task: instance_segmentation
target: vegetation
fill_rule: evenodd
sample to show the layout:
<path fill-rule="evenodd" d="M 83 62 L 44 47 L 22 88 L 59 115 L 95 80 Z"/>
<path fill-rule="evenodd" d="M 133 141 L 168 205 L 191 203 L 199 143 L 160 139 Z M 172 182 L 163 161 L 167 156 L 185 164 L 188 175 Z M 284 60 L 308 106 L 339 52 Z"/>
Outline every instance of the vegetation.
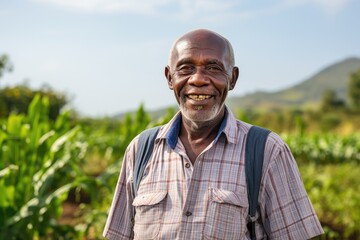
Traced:
<path fill-rule="evenodd" d="M 233 97 L 229 99 L 228 104 L 233 109 L 239 108 L 244 109 L 255 109 L 264 111 L 269 110 L 281 110 L 285 108 L 299 109 L 304 110 L 310 109 L 314 110 L 318 110 L 320 106 L 323 94 L 326 90 L 331 90 L 335 92 L 338 99 L 345 101 L 348 101 L 348 93 L 351 88 L 349 85 L 349 74 L 357 71 L 360 67 L 360 58 L 349 58 L 331 65 L 325 68 L 318 73 L 303 81 L 291 87 L 274 92 L 257 92 L 239 97 Z"/>
<path fill-rule="evenodd" d="M 41 98 L 37 95 L 29 107 L 29 115 L 11 114 L 6 121 L 2 122 L 0 134 L 0 156 L 1 160 L 0 165 L 0 239 L 31 239 L 50 236 L 56 238 L 77 236 L 74 228 L 60 225 L 57 221 L 61 214 L 61 204 L 66 199 L 66 195 L 71 189 L 93 181 L 86 177 L 79 166 L 83 163 L 88 143 L 76 140 L 81 130 L 79 126 L 70 127 L 66 113 L 62 114 L 54 124 L 48 119 L 49 102 L 48 98 Z"/>
<path fill-rule="evenodd" d="M 45 239 L 49 237 L 64 239 L 100 238 L 120 168 L 122 155 L 129 141 L 143 129 L 166 122 L 174 113 L 171 109 L 165 117 L 153 123 L 141 105 L 135 115 L 128 114 L 122 121 L 113 122 L 108 119 L 102 120 L 102 128 L 97 127 L 100 120 L 82 120 L 78 122 L 71 120 L 68 112 L 64 112 L 54 121 L 47 117 L 49 107 L 48 98 L 38 96 L 34 98 L 27 115 L 13 113 L 1 122 L 0 141 L 0 211 L 0 239 Z M 359 181 L 357 177 L 360 172 L 360 134 L 344 136 L 330 133 L 308 134 L 299 132 L 291 134 L 283 134 L 298 161 L 304 182 L 322 223 L 326 228 L 328 238 L 351 238 L 360 236 L 357 227 L 360 220 L 358 210 L 360 200 Z M 63 209 L 69 201 L 78 206 L 72 216 L 73 220 L 67 223 L 63 221 Z"/>
<path fill-rule="evenodd" d="M 0 78 L 2 77 L 3 73 L 7 71 L 10 72 L 12 71 L 13 67 L 8 56 L 9 55 L 4 54 L 0 56 Z"/>
<path fill-rule="evenodd" d="M 55 120 L 59 114 L 61 110 L 68 102 L 67 96 L 65 94 L 56 92 L 49 87 L 44 87 L 40 89 L 36 90 L 31 89 L 28 85 L 23 84 L 18 86 L 10 87 L 6 87 L 0 90 L 0 117 L 8 117 L 12 113 L 20 113 L 25 114 L 33 98 L 38 94 L 42 96 L 46 96 L 49 100 L 49 117 L 53 120 Z"/>
<path fill-rule="evenodd" d="M 10 99 L 14 104 L 15 108 L 4 108 L 0 120 L 0 239 L 100 239 L 112 198 L 121 165 L 123 154 L 128 144 L 138 133 L 147 128 L 166 123 L 175 113 L 175 109 L 170 108 L 158 118 L 154 118 L 141 104 L 135 113 L 128 113 L 120 119 L 103 119 L 77 118 L 69 111 L 64 111 L 63 105 L 67 103 L 67 99 L 60 94 L 52 91 L 36 91 L 23 86 L 17 86 L 10 89 L 0 89 L 0 99 Z M 360 215 L 358 210 L 360 206 L 360 115 L 358 110 L 348 104 L 357 101 L 357 94 L 351 95 L 352 100 L 339 105 L 337 92 L 330 91 L 323 95 L 322 108 L 317 110 L 291 109 L 264 112 L 247 109 L 243 110 L 235 109 L 237 117 L 245 121 L 266 127 L 280 134 L 288 144 L 297 160 L 303 181 L 326 233 L 321 239 L 360 239 Z M 357 79 L 358 73 L 352 75 L 348 79 Z M 6 92 L 15 92 L 19 94 L 10 94 L 5 98 Z M 8 106 L 1 100 L 0 106 Z M 24 99 L 30 103 L 25 105 Z M 353 80 L 348 83 L 353 84 Z"/>
<path fill-rule="evenodd" d="M 324 164 L 318 165 L 313 163 L 304 165 L 300 163 L 300 170 L 304 183 L 317 214 L 322 224 L 326 234 L 322 239 L 360 239 L 360 232 L 359 228 L 360 224 L 360 215 L 358 210 L 360 206 L 360 178 L 358 177 L 360 173 L 360 167 L 358 163 L 354 163 L 350 161 L 352 163 L 330 164 Z"/>
<path fill-rule="evenodd" d="M 321 109 L 325 112 L 340 108 L 342 108 L 345 106 L 345 102 L 337 97 L 336 92 L 333 90 L 329 90 L 328 88 L 323 94 L 322 102 L 321 105 Z"/>
<path fill-rule="evenodd" d="M 349 88 L 349 97 L 351 102 L 353 106 L 356 110 L 360 110 L 360 67 L 356 72 L 352 73 L 350 77 Z"/>
<path fill-rule="evenodd" d="M 54 122 L 49 117 L 49 98 L 36 95 L 30 105 L 27 115 L 13 113 L 6 119 L 0 120 L 0 185 L 0 239 L 45 239 L 50 236 L 56 239 L 81 239 L 85 236 L 100 236 L 103 228 L 120 168 L 122 155 L 130 141 L 141 131 L 151 126 L 150 118 L 141 105 L 134 116 L 127 114 L 124 120 L 116 124 L 108 120 L 102 120 L 102 128 L 97 127 L 101 120 L 82 120 L 76 123 L 70 117 L 69 112 L 62 112 Z M 77 205 L 77 212 L 73 215 L 76 219 L 68 224 L 62 224 L 63 207 L 69 201 Z M 172 116 L 173 112 L 169 111 L 169 115 L 152 124 L 162 124 Z"/>

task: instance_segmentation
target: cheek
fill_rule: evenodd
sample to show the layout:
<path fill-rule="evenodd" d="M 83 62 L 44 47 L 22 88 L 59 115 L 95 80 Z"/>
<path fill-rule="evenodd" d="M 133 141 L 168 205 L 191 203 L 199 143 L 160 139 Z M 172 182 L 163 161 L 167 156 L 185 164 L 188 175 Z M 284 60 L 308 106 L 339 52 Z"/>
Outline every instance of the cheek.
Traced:
<path fill-rule="evenodd" d="M 172 82 L 172 88 L 176 95 L 179 96 L 181 92 L 185 85 L 186 81 L 184 80 L 174 79 Z"/>
<path fill-rule="evenodd" d="M 223 79 L 223 80 L 214 81 L 214 85 L 217 90 L 218 88 L 218 90 L 221 94 L 226 95 L 230 88 L 230 83 L 227 79 Z"/>

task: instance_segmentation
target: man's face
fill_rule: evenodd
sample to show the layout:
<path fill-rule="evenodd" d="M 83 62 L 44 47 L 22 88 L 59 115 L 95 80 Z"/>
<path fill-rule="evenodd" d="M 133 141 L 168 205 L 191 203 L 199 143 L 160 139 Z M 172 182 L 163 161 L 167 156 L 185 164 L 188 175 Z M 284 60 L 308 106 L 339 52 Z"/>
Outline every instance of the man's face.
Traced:
<path fill-rule="evenodd" d="M 229 51 L 224 40 L 214 35 L 197 36 L 187 37 L 179 41 L 174 47 L 169 66 L 166 67 L 165 72 L 168 82 L 169 88 L 173 90 L 181 111 L 184 117 L 190 120 L 198 122 L 207 121 L 211 121 L 224 112 L 224 103 L 228 93 L 235 85 L 238 73 L 236 68 L 232 66 L 229 60 Z"/>

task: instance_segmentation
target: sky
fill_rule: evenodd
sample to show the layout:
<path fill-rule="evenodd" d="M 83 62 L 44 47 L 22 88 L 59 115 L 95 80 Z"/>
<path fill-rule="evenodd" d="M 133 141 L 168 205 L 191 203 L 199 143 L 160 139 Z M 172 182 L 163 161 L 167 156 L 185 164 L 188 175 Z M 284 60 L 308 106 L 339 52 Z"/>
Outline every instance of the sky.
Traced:
<path fill-rule="evenodd" d="M 0 88 L 25 83 L 34 88 L 38 88 L 47 85 L 57 91 L 65 93 L 70 100 L 70 107 L 76 110 L 80 115 L 92 117 L 105 117 L 137 109 L 143 103 L 146 111 L 176 105 L 173 93 L 169 90 L 163 70 L 167 64 L 170 49 L 174 41 L 186 32 L 200 28 L 206 28 L 217 32 L 227 38 L 234 48 L 236 63 L 240 70 L 240 75 L 235 89 L 230 92 L 230 96 L 239 96 L 257 91 L 276 91 L 296 84 L 312 76 L 327 66 L 350 57 L 360 57 L 360 0 L 271 0 L 265 1 L 241 0 L 50 0 L 0 0 L 0 55 L 7 54 L 14 68 L 11 73 L 5 73 L 0 80 Z"/>

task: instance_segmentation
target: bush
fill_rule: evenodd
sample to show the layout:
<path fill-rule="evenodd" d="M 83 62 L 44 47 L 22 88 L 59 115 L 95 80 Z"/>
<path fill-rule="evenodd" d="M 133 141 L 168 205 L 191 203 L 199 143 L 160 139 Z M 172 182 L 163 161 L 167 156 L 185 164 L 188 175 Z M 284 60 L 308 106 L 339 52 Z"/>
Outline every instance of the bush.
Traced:
<path fill-rule="evenodd" d="M 344 163 L 340 165 L 329 164 L 320 166 L 313 164 L 301 165 L 300 170 L 304 183 L 317 214 L 326 232 L 326 239 L 360 239 L 360 211 L 359 213 L 360 206 L 360 166 L 353 163 Z"/>
<path fill-rule="evenodd" d="M 81 128 L 77 127 L 69 128 L 66 112 L 58 118 L 56 122 L 50 121 L 48 117 L 49 105 L 48 99 L 37 95 L 29 107 L 29 115 L 11 114 L 8 119 L 2 122 L 0 128 L 0 227 L 0 239 L 23 239 L 46 238 L 50 237 L 58 239 L 70 239 L 79 236 L 74 227 L 60 225 L 57 221 L 62 212 L 62 204 L 71 189 L 85 183 L 87 179 L 80 168 L 86 152 L 87 146 L 86 142 L 81 142 L 76 139 Z"/>

